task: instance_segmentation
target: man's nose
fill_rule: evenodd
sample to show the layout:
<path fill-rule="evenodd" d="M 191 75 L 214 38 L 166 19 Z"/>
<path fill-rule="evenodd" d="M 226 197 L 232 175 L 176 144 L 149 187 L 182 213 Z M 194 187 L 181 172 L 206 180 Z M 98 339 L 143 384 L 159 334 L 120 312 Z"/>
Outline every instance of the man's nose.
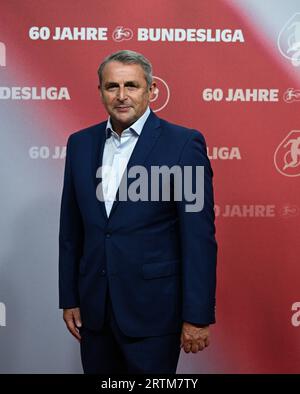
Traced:
<path fill-rule="evenodd" d="M 121 86 L 119 90 L 118 99 L 122 101 L 126 99 L 127 97 L 127 95 L 125 87 L 123 87 Z"/>

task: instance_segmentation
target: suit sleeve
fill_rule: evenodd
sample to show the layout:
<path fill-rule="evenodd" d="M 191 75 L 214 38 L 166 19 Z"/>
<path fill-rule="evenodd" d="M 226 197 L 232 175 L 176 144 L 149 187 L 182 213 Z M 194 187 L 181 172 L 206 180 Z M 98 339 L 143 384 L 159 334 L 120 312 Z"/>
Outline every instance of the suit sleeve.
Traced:
<path fill-rule="evenodd" d="M 202 209 L 194 212 L 189 212 L 185 209 L 192 202 L 185 199 L 184 191 L 182 200 L 176 202 L 179 222 L 182 258 L 182 281 L 183 313 L 182 320 L 190 323 L 207 325 L 215 322 L 215 303 L 216 281 L 217 245 L 215 238 L 215 224 L 213 184 L 212 180 L 213 176 L 213 172 L 206 151 L 206 143 L 204 138 L 201 133 L 197 131 L 193 131 L 182 151 L 179 163 L 182 170 L 186 166 L 192 167 L 192 181 L 187 183 L 191 183 L 194 191 L 197 183 L 201 186 L 201 180 L 199 174 L 196 178 L 196 166 L 204 166 L 204 172 L 203 190 L 204 203 Z M 186 176 L 184 172 L 184 181 Z"/>
<path fill-rule="evenodd" d="M 82 220 L 76 197 L 72 173 L 72 164 L 71 160 L 72 154 L 72 137 L 69 137 L 67 144 L 66 157 L 63 188 L 61 202 L 59 237 L 59 308 L 71 308 L 79 306 L 78 283 L 78 277 L 79 261 L 82 255 L 83 243 L 83 227 Z"/>

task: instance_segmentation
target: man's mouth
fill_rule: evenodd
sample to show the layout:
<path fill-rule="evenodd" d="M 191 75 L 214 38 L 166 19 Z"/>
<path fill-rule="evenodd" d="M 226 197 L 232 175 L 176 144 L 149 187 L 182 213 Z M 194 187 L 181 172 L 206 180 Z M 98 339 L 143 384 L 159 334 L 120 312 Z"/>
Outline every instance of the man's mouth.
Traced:
<path fill-rule="evenodd" d="M 115 107 L 118 111 L 123 112 L 125 112 L 129 110 L 130 108 L 130 106 L 117 106 Z"/>

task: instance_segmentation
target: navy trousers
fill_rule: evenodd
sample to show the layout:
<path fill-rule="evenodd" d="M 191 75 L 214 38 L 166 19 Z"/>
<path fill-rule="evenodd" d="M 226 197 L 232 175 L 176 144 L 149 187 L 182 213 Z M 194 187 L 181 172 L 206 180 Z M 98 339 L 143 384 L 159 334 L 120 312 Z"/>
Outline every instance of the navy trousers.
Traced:
<path fill-rule="evenodd" d="M 80 329 L 81 339 L 80 345 L 81 351 L 81 357 L 83 368 L 85 374 L 175 374 L 180 353 L 180 334 L 182 333 L 152 337 L 128 337 L 121 331 L 117 324 L 108 291 L 107 296 L 105 322 L 104 326 L 101 331 L 92 331 L 83 327 Z"/>

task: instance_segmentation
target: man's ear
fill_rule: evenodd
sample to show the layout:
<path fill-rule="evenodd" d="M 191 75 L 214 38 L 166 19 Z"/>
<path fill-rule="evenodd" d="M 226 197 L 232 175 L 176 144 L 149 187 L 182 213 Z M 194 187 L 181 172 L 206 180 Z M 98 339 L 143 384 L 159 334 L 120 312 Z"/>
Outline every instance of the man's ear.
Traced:
<path fill-rule="evenodd" d="M 103 97 L 100 83 L 98 86 L 98 92 L 99 90 L 101 100 L 103 101 Z"/>
<path fill-rule="evenodd" d="M 156 97 L 157 93 L 157 86 L 156 82 L 153 81 L 151 84 L 149 89 L 150 93 L 150 100 L 154 99 Z"/>

